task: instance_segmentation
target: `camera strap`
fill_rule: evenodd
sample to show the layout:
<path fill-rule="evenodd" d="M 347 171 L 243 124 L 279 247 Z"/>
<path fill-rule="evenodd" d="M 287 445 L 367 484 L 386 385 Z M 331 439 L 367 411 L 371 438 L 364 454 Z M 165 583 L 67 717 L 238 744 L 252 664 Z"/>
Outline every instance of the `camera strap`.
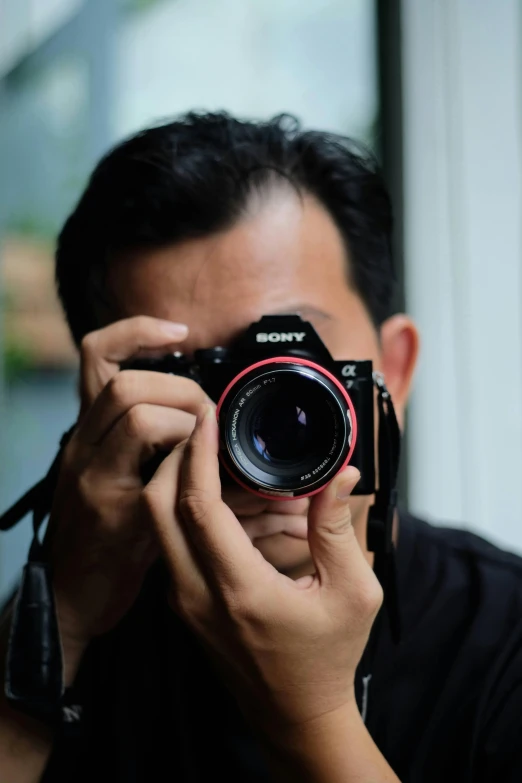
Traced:
<path fill-rule="evenodd" d="M 59 450 L 46 476 L 0 517 L 0 531 L 8 530 L 31 511 L 33 516 L 33 536 L 27 562 L 23 569 L 21 581 L 14 601 L 6 660 L 5 677 L 5 693 L 12 706 L 52 724 L 58 725 L 61 721 L 63 712 L 64 685 L 62 652 L 52 582 L 51 568 L 45 557 L 44 547 L 39 537 L 40 528 L 50 512 L 58 478 L 63 451 L 73 432 L 74 426 L 61 438 Z"/>
<path fill-rule="evenodd" d="M 395 549 L 393 538 L 393 528 L 394 516 L 397 503 L 397 480 L 400 456 L 401 434 L 392 400 L 381 373 L 374 372 L 373 377 L 377 392 L 378 420 L 378 476 L 379 486 L 375 493 L 375 501 L 369 512 L 367 532 L 367 542 L 368 550 L 374 553 L 374 571 L 383 589 L 384 595 L 384 607 L 388 615 L 392 638 L 395 643 L 400 642 L 401 626 L 397 587 Z"/>

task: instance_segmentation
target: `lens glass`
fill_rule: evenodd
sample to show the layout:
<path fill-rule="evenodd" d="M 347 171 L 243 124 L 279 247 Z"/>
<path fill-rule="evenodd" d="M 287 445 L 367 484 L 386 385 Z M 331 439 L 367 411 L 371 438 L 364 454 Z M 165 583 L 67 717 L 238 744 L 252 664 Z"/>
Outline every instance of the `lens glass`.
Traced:
<path fill-rule="evenodd" d="M 301 378 L 299 384 L 290 384 L 295 388 L 287 388 L 272 392 L 250 418 L 249 436 L 257 452 L 264 462 L 272 465 L 295 464 L 316 454 L 327 448 L 333 437 L 331 414 L 325 416 L 324 393 L 322 399 L 318 399 L 318 390 L 309 382 Z"/>

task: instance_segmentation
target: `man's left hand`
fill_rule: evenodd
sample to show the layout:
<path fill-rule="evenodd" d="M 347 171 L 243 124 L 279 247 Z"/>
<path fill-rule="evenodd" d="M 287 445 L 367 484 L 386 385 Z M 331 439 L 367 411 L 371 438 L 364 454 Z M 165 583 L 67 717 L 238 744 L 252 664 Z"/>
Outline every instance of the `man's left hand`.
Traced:
<path fill-rule="evenodd" d="M 170 604 L 201 640 L 239 702 L 247 720 L 268 736 L 303 726 L 354 704 L 354 675 L 382 600 L 382 590 L 358 543 L 351 522 L 348 498 L 360 475 L 355 467 L 346 467 L 322 492 L 313 496 L 309 510 L 308 539 L 316 574 L 294 580 L 280 573 L 256 550 L 234 514 L 221 498 L 218 452 L 218 432 L 214 408 L 205 404 L 199 414 L 193 434 L 167 457 L 143 492 L 144 507 L 155 528 L 171 577 Z"/>

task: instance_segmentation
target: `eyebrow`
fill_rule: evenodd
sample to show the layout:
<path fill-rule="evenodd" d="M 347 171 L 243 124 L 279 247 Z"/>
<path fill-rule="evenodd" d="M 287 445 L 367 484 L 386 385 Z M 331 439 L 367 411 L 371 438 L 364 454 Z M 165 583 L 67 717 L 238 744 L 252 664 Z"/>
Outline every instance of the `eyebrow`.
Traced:
<path fill-rule="evenodd" d="M 333 320 L 333 316 L 330 314 L 307 303 L 297 303 L 285 309 L 285 311 L 278 311 L 270 314 L 277 315 L 291 315 L 298 314 L 302 316 L 314 316 L 321 319 Z"/>

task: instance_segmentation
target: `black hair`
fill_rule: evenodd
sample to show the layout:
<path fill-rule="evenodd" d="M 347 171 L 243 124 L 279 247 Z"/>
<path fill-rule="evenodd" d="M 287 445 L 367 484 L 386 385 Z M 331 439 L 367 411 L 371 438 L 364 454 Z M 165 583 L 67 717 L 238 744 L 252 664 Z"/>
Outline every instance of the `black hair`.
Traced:
<path fill-rule="evenodd" d="M 96 317 L 98 300 L 104 296 L 103 276 L 111 257 L 126 250 L 159 247 L 182 240 L 207 235 L 232 225 L 242 214 L 252 189 L 269 185 L 274 178 L 288 181 L 299 193 L 310 193 L 326 207 L 341 233 L 347 250 L 349 280 L 361 297 L 376 327 L 393 312 L 394 278 L 391 256 L 392 214 L 390 200 L 373 156 L 350 140 L 327 132 L 303 131 L 295 118 L 284 114 L 262 122 L 238 120 L 226 113 L 190 113 L 172 122 L 144 130 L 112 149 L 96 167 L 78 204 L 59 234 L 56 255 L 56 277 L 58 290 L 74 340 L 78 344 L 86 333 L 100 326 Z"/>

